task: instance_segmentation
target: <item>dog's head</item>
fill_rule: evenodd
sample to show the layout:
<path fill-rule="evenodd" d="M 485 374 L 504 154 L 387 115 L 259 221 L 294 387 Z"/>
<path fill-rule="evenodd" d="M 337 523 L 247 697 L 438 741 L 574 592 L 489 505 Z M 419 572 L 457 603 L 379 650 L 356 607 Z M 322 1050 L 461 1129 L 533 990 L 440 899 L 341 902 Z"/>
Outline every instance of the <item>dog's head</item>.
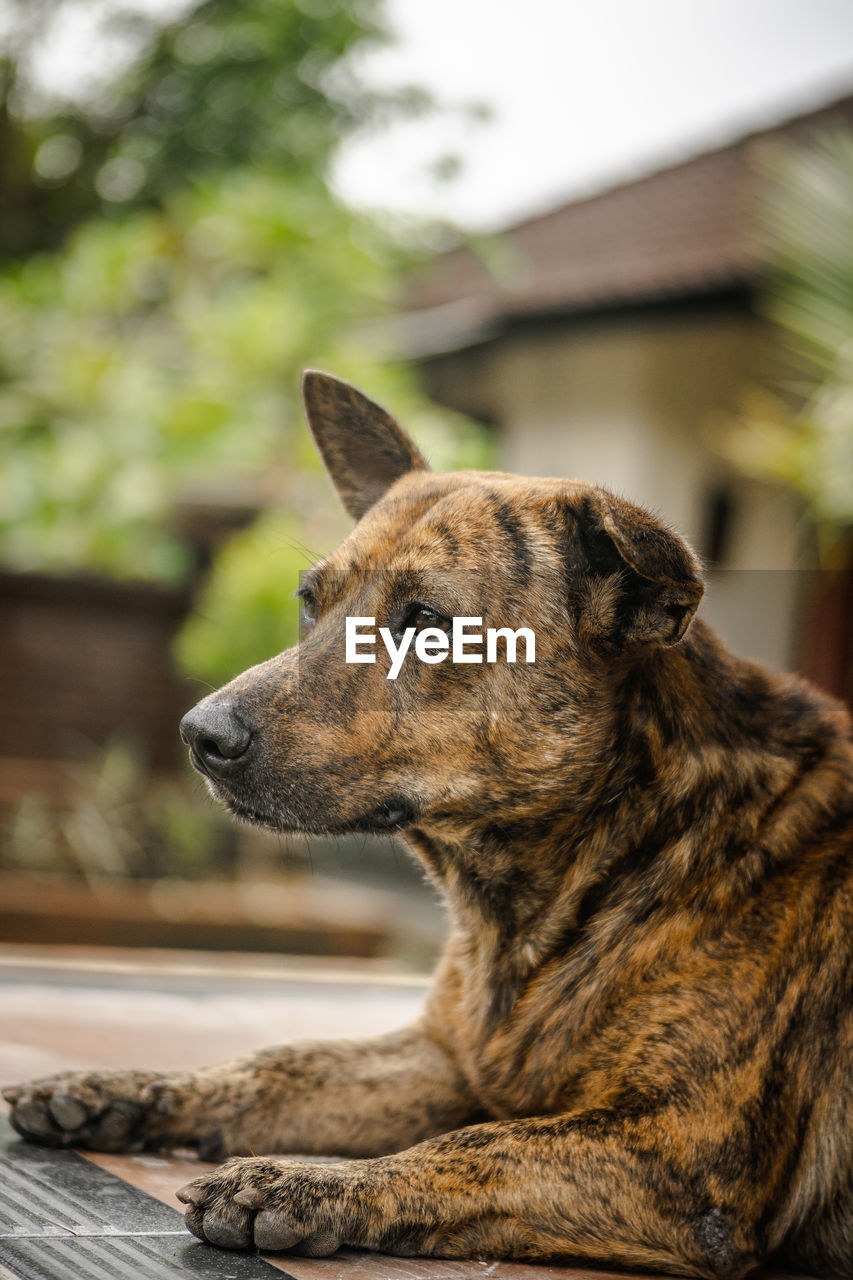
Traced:
<path fill-rule="evenodd" d="M 498 473 L 435 474 L 395 419 L 352 387 L 323 373 L 305 374 L 304 399 L 308 421 L 339 495 L 357 525 L 341 546 L 302 577 L 303 635 L 300 645 L 249 670 L 197 705 L 182 721 L 182 734 L 213 795 L 238 815 L 277 829 L 321 832 L 384 831 L 470 820 L 488 810 L 511 815 L 587 787 L 616 715 L 620 674 L 637 663 L 652 661 L 683 637 L 703 591 L 698 562 L 684 541 L 644 511 L 599 488 L 577 481 L 529 479 Z M 453 623 L 462 617 L 483 643 L 469 640 L 453 652 Z M 506 633 L 488 642 L 489 630 L 517 632 L 514 663 Z"/>

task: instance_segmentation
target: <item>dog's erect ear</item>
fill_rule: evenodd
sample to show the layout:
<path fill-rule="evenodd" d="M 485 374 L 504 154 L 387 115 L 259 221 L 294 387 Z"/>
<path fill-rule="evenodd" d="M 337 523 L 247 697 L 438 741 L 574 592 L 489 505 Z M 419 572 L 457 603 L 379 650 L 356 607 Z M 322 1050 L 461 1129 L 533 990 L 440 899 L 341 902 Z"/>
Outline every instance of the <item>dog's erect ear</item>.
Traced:
<path fill-rule="evenodd" d="M 309 370 L 303 374 L 302 391 L 307 420 L 324 462 L 346 510 L 357 520 L 380 499 L 394 481 L 412 470 L 430 470 L 427 463 L 406 433 L 386 411 L 349 384 L 325 373 Z"/>
<path fill-rule="evenodd" d="M 579 530 L 580 556 L 572 556 L 570 570 L 572 594 L 579 607 L 578 626 L 591 642 L 600 641 L 615 649 L 642 644 L 674 645 L 683 637 L 704 592 L 701 566 L 697 557 L 681 537 L 643 509 L 600 488 L 585 494 L 577 511 Z"/>

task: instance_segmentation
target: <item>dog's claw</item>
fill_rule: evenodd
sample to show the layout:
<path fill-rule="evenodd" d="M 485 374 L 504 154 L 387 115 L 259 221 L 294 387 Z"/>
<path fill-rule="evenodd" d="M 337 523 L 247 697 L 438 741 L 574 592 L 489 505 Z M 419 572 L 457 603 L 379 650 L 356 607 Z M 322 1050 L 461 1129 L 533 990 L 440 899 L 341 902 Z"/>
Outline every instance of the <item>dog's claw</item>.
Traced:
<path fill-rule="evenodd" d="M 207 1197 L 205 1190 L 194 1182 L 190 1182 L 179 1189 L 175 1193 L 178 1200 L 185 1204 L 190 1204 L 196 1206 L 203 1204 Z"/>
<path fill-rule="evenodd" d="M 259 1188 L 249 1188 L 236 1193 L 233 1198 L 234 1202 L 249 1209 L 255 1210 L 261 1208 L 266 1199 L 265 1193 Z"/>

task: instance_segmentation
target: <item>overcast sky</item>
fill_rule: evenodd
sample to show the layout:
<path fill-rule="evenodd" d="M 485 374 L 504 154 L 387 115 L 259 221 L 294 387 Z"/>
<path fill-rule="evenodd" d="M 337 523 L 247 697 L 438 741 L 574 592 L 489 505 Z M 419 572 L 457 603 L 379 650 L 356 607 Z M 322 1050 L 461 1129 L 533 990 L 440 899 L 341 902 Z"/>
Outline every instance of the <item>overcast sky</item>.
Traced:
<path fill-rule="evenodd" d="M 351 145 L 342 156 L 337 175 L 340 191 L 356 202 L 455 219 L 477 228 L 492 228 L 585 191 L 657 166 L 853 89 L 853 0 L 386 0 L 399 45 L 365 59 L 361 72 L 375 84 L 416 81 L 448 101 L 482 100 L 493 106 L 496 118 L 489 124 L 465 127 L 459 119 L 429 120 Z M 453 183 L 438 184 L 427 176 L 430 163 L 448 153 L 461 153 L 465 162 L 461 176 Z"/>
<path fill-rule="evenodd" d="M 378 87 L 408 82 L 426 86 L 445 103 L 485 102 L 494 110 L 493 121 L 478 126 L 451 112 L 346 145 L 337 168 L 338 189 L 354 203 L 457 220 L 475 229 L 487 229 L 730 139 L 747 130 L 853 90 L 853 0 L 386 0 L 386 10 L 398 39 L 397 46 L 362 59 L 362 77 Z M 40 60 L 46 85 L 80 84 L 110 61 L 111 52 L 93 37 L 94 16 L 111 0 L 67 0 Z M 464 169 L 454 182 L 438 183 L 429 176 L 432 164 L 447 155 L 462 155 Z M 191 5 L 192 0 L 130 0 L 139 7 L 169 15 Z M 325 0 L 296 0 L 320 10 Z"/>

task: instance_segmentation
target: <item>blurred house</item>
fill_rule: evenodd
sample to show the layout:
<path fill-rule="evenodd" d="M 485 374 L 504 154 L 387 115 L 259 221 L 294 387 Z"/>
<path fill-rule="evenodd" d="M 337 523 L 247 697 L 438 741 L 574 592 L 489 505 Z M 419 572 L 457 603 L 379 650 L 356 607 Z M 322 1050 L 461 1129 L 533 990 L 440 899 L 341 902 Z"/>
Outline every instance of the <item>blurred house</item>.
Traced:
<path fill-rule="evenodd" d="M 460 246 L 438 257 L 411 285 L 396 335 L 403 351 L 419 363 L 423 384 L 434 400 L 493 424 L 500 437 L 500 466 L 526 474 L 582 477 L 608 486 L 653 509 L 689 536 L 710 567 L 705 613 L 737 652 L 781 666 L 796 665 L 811 559 L 793 494 L 738 475 L 717 450 L 722 423 L 739 409 L 744 387 L 783 372 L 783 355 L 754 306 L 765 263 L 755 219 L 759 183 L 755 167 L 764 147 L 807 138 L 815 128 L 853 122 L 853 95 L 681 163 L 522 222 L 476 247 Z"/>

